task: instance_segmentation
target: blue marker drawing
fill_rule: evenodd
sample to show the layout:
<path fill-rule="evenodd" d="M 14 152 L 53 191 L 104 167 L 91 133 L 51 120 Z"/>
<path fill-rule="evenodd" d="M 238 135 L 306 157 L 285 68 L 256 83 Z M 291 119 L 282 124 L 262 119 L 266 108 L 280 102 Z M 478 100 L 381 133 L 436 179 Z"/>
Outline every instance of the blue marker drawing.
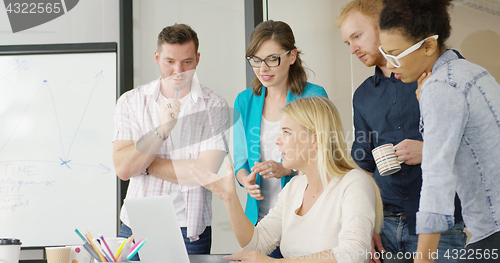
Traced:
<path fill-rule="evenodd" d="M 64 145 L 62 139 L 62 135 L 59 123 L 59 119 L 57 113 L 57 111 L 55 107 L 55 103 L 53 97 L 52 92 L 50 88 L 47 83 L 47 80 L 44 80 L 44 86 L 45 84 L 49 92 L 51 99 L 57 125 L 58 133 L 59 131 L 60 142 L 63 154 L 64 154 Z M 26 110 L 27 111 L 29 107 L 29 104 Z M 22 120 L 21 118 L 20 123 Z M 1 152 L 1 148 L 0 150 Z"/>
<path fill-rule="evenodd" d="M 15 132 L 19 126 L 19 125 L 23 119 L 24 119 L 25 115 L 34 99 L 40 91 L 41 90 L 45 87 L 46 83 L 46 81 L 44 81 L 44 83 L 36 92 L 32 97 L 29 102 L 20 119 L 16 127 L 5 142 L 1 148 L 0 146 L 0 153 L 6 145 L 15 133 Z"/>
<path fill-rule="evenodd" d="M 0 166 L 1 164 L 14 163 L 50 163 L 54 164 L 65 165 L 65 163 L 61 163 L 62 159 L 59 160 L 61 161 L 54 161 L 34 160 L 18 160 L 0 161 Z M 78 163 L 72 163 L 72 166 L 78 166 L 94 168 L 103 170 L 101 174 L 105 174 L 110 172 L 111 170 L 109 167 L 100 163 L 97 165 Z"/>
<path fill-rule="evenodd" d="M 74 141 L 77 135 L 80 128 L 82 122 L 84 118 L 93 94 L 95 90 L 98 85 L 101 78 L 103 74 L 103 72 L 102 70 L 94 77 L 97 78 L 93 88 L 86 105 L 85 108 L 84 113 L 83 111 L 82 116 L 78 125 L 78 127 L 74 135 L 73 140 L 72 140 L 66 156 L 65 159 L 68 159 Z"/>
<path fill-rule="evenodd" d="M 62 160 L 59 156 L 59 160 L 60 159 L 62 163 L 59 165 L 65 165 L 70 169 L 72 168 L 67 164 L 72 161 L 70 160 L 66 161 Z"/>
<path fill-rule="evenodd" d="M 65 166 L 69 169 L 71 169 L 70 162 L 72 161 L 69 157 L 73 146 L 88 108 L 93 96 L 94 92 L 99 85 L 103 76 L 103 70 L 100 70 L 95 76 L 92 90 L 88 98 L 76 130 L 73 135 L 69 146 L 67 152 L 65 149 L 63 139 L 63 135 L 61 130 L 60 119 L 57 112 L 56 105 L 50 84 L 49 80 L 43 80 L 42 84 L 31 98 L 15 127 L 7 139 L 4 143 L 0 148 L 0 152 L 4 149 L 11 139 L 13 135 L 19 132 L 18 129 L 31 105 L 36 98 L 42 90 L 46 89 L 50 97 L 50 104 L 53 110 L 54 115 L 61 148 L 61 155 L 59 158 L 60 162 L 58 163 Z M 112 170 L 101 164 L 92 167 L 103 169 L 107 172 Z M 21 66 L 20 70 L 27 65 L 25 64 Z M 71 165 L 75 165 L 77 163 L 71 163 Z"/>
<path fill-rule="evenodd" d="M 7 78 L 13 75 L 15 76 L 15 74 L 20 72 L 24 69 L 27 69 L 27 65 L 31 62 L 31 58 L 30 60 L 21 59 L 23 60 L 17 59 L 13 59 L 8 61 L 1 64 L 0 65 L 0 72 L 2 72 L 0 80 L 10 80 L 10 78 Z"/>

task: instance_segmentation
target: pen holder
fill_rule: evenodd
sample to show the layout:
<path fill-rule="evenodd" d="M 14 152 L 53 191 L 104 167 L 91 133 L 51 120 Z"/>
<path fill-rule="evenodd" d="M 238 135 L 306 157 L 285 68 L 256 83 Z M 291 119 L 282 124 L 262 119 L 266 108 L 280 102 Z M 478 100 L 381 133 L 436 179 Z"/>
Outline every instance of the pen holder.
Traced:
<path fill-rule="evenodd" d="M 109 255 L 109 252 L 107 248 L 108 246 L 109 248 L 113 254 L 113 256 L 116 255 L 117 252 L 122 243 L 127 239 L 123 238 L 104 238 L 105 241 L 107 245 L 107 247 L 104 245 L 100 239 L 101 238 L 93 238 L 93 243 L 101 247 L 101 249 L 103 249 L 105 253 Z M 94 261 L 97 262 L 99 261 Z"/>

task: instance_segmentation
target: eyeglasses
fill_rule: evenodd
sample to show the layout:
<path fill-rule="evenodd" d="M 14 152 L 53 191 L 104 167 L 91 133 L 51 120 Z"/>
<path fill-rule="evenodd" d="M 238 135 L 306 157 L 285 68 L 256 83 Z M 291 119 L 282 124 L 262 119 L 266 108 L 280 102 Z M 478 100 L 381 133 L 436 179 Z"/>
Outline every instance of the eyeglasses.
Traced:
<path fill-rule="evenodd" d="M 255 68 L 260 68 L 263 62 L 269 67 L 277 67 L 280 65 L 281 59 L 281 58 L 286 55 L 291 51 L 288 51 L 283 54 L 279 56 L 270 56 L 264 59 L 261 59 L 257 57 L 247 57 L 247 60 L 252 67 Z"/>
<path fill-rule="evenodd" d="M 425 42 L 427 40 L 432 38 L 434 39 L 438 39 L 438 35 L 433 35 L 422 40 L 410 47 L 398 55 L 397 56 L 389 55 L 384 52 L 381 45 L 380 47 L 379 45 L 379 50 L 386 60 L 390 62 L 394 67 L 399 68 L 401 67 L 399 60 L 400 59 L 409 54 L 420 48 Z"/>

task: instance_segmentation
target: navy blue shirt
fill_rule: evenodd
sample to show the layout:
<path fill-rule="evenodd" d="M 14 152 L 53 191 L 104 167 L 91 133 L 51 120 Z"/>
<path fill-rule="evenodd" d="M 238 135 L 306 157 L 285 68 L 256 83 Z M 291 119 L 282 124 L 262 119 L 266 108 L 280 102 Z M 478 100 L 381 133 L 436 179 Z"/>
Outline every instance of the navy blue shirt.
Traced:
<path fill-rule="evenodd" d="M 380 68 L 376 67 L 374 75 L 366 79 L 357 89 L 353 98 L 355 137 L 352 148 L 351 154 L 356 162 L 362 169 L 373 173 L 373 177 L 380 188 L 382 198 L 384 205 L 384 211 L 404 211 L 406 216 L 410 234 L 415 235 L 416 215 L 419 206 L 420 192 L 422 184 L 422 174 L 420 165 L 413 165 L 401 164 L 402 169 L 397 173 L 386 176 L 380 176 L 371 152 L 374 148 L 387 143 L 396 145 L 405 139 L 409 139 L 423 141 L 419 128 L 420 117 L 419 104 L 414 91 L 418 88 L 417 82 L 405 83 L 395 78 L 393 73 L 390 78 L 384 76 Z M 462 222 L 460 205 L 456 197 L 455 208 L 455 222 Z"/>

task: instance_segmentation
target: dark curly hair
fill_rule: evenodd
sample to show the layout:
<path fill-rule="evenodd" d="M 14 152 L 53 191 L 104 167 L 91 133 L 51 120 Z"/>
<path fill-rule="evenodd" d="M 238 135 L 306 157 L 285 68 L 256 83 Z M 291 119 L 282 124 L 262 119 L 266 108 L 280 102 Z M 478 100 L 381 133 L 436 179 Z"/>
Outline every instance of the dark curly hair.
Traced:
<path fill-rule="evenodd" d="M 438 42 L 440 48 L 444 50 L 446 41 L 451 33 L 450 16 L 447 9 L 452 5 L 452 0 L 383 0 L 384 6 L 380 15 L 380 30 L 399 30 L 406 37 L 416 42 L 433 35 L 439 35 Z"/>

